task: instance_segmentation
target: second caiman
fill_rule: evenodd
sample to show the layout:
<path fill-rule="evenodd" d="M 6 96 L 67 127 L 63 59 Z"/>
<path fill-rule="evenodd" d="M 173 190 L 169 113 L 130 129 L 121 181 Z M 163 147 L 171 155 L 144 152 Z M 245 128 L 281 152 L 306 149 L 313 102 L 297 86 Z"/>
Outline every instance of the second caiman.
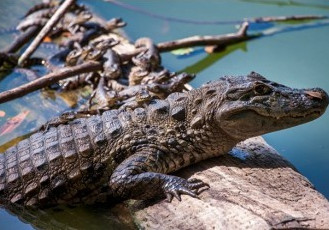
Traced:
<path fill-rule="evenodd" d="M 208 185 L 197 179 L 186 179 L 168 174 L 197 162 L 227 153 L 239 142 L 252 137 L 298 125 L 316 119 L 324 113 L 328 103 L 328 95 L 320 88 L 304 89 L 293 89 L 268 80 L 253 71 L 249 76 L 233 77 L 225 77 L 188 92 L 171 94 L 164 100 L 154 99 L 140 107 L 106 111 L 100 115 L 77 119 L 57 126 L 52 126 L 46 131 L 36 133 L 7 150 L 4 154 L 0 154 L 0 204 L 4 205 L 14 203 L 30 206 L 42 207 L 65 203 L 91 203 L 103 199 L 108 196 L 129 199 L 146 199 L 166 195 L 169 200 L 175 197 L 180 200 L 180 195 L 185 194 L 195 197 Z"/>

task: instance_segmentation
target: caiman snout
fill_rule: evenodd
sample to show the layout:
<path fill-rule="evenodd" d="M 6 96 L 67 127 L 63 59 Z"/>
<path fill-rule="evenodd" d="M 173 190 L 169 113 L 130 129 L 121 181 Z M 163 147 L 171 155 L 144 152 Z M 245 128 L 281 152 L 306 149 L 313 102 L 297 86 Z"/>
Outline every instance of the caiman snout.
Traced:
<path fill-rule="evenodd" d="M 319 88 L 313 88 L 315 89 L 310 89 L 304 90 L 305 95 L 310 99 L 319 103 L 324 107 L 327 107 L 329 102 L 329 97 L 327 93 L 323 90 Z"/>

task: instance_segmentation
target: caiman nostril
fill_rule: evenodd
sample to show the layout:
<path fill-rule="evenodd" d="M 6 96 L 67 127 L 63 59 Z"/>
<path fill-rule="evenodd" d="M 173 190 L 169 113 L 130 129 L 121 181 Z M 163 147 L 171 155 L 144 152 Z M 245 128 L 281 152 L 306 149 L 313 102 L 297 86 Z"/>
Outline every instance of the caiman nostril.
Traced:
<path fill-rule="evenodd" d="M 329 97 L 327 93 L 322 89 L 318 88 L 312 88 L 314 89 L 304 90 L 304 94 L 309 98 L 314 101 L 316 101 L 320 103 L 324 106 L 328 106 L 329 102 Z"/>
<path fill-rule="evenodd" d="M 314 91 L 304 91 L 305 94 L 310 97 L 313 98 L 322 100 L 325 96 L 323 93 Z"/>

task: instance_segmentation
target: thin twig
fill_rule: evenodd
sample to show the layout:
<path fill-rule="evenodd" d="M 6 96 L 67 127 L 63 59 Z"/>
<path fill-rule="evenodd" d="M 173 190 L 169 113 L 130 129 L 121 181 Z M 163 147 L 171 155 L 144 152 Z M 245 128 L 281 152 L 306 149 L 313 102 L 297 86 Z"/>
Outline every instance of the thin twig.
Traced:
<path fill-rule="evenodd" d="M 295 15 L 293 16 L 275 16 L 261 17 L 257 18 L 247 19 L 247 21 L 256 23 L 267 22 L 276 22 L 295 21 L 312 20 L 327 19 L 328 17 L 329 16 L 317 15 Z"/>
<path fill-rule="evenodd" d="M 83 73 L 92 72 L 102 70 L 103 64 L 99 62 L 89 61 L 82 64 L 72 67 L 67 67 L 55 70 L 56 71 L 41 77 L 35 80 L 28 83 L 6 91 L 1 93 L 0 94 L 0 104 L 17 98 L 25 95 L 32 92 L 48 86 L 57 82 L 64 79 Z M 131 52 L 125 53 L 120 55 L 120 59 L 123 61 L 127 61 L 141 52 L 145 51 L 145 48 L 140 48 Z"/>
<path fill-rule="evenodd" d="M 37 36 L 30 45 L 25 51 L 19 59 L 18 61 L 18 65 L 22 65 L 27 58 L 29 58 L 39 45 L 49 32 L 50 31 L 51 31 L 54 26 L 61 18 L 69 8 L 76 0 L 66 0 L 57 10 L 42 29 Z"/>
<path fill-rule="evenodd" d="M 15 99 L 19 97 L 34 91 L 50 85 L 59 81 L 78 74 L 88 72 L 92 72 L 97 71 L 102 69 L 102 63 L 96 62 L 87 62 L 77 66 L 63 68 L 51 73 L 31 82 L 13 89 L 0 93 L 0 103 Z M 198 45 L 205 45 L 224 44 L 226 45 L 238 42 L 244 40 L 251 39 L 252 37 L 247 35 L 246 31 L 248 27 L 248 23 L 243 23 L 241 27 L 237 33 L 231 34 L 212 36 L 202 36 L 204 37 L 197 36 L 193 37 L 170 42 L 161 43 L 157 45 L 160 51 L 164 52 L 184 47 L 188 47 Z M 147 50 L 144 48 L 138 48 L 134 50 L 135 51 L 120 54 L 121 61 L 126 61 L 137 55 L 142 52 Z"/>
<path fill-rule="evenodd" d="M 225 46 L 254 38 L 258 36 L 259 35 L 249 35 L 246 33 L 248 28 L 248 23 L 244 22 L 238 32 L 223 35 L 203 36 L 194 36 L 177 40 L 166 42 L 164 42 L 157 44 L 157 46 L 160 52 L 166 52 L 177 49 L 181 48 L 199 46 L 217 45 Z"/>
<path fill-rule="evenodd" d="M 209 24 L 214 25 L 239 24 L 243 22 L 242 20 L 230 21 L 203 21 L 188 19 L 186 19 L 171 17 L 157 14 L 129 4 L 114 0 L 105 0 L 103 1 L 108 2 L 125 9 L 137 12 L 141 14 L 147 15 L 147 16 L 167 21 L 171 21 L 179 23 L 191 24 L 200 25 L 205 25 Z"/>
<path fill-rule="evenodd" d="M 157 14 L 138 7 L 133 5 L 128 4 L 120 1 L 114 0 L 105 0 L 103 1 L 108 2 L 125 9 L 129 10 L 155 18 L 167 21 L 172 21 L 172 22 L 189 24 L 200 25 L 206 25 L 204 24 L 213 25 L 226 25 L 230 24 L 232 25 L 236 24 L 240 24 L 244 22 L 258 23 L 261 22 L 276 22 L 294 20 L 310 20 L 323 19 L 328 18 L 327 16 L 307 15 L 285 16 L 260 17 L 256 18 L 246 18 L 242 20 L 222 20 L 204 21 L 171 17 L 166 16 Z"/>
<path fill-rule="evenodd" d="M 89 61 L 79 65 L 72 67 L 67 67 L 60 69 L 57 71 L 46 75 L 40 78 L 10 90 L 0 93 L 0 104 L 17 98 L 37 90 L 55 83 L 63 79 L 83 73 L 92 72 L 102 70 L 102 63 L 93 61 Z"/>

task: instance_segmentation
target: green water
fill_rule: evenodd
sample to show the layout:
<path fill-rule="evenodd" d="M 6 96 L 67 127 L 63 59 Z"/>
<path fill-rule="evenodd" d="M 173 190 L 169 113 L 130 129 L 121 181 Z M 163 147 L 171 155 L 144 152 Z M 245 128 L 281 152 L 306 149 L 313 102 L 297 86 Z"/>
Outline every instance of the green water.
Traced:
<path fill-rule="evenodd" d="M 207 81 L 212 80 L 224 75 L 243 75 L 253 71 L 258 72 L 270 79 L 297 88 L 321 87 L 329 93 L 329 47 L 328 43 L 329 31 L 328 24 L 320 26 L 314 23 L 307 27 L 295 27 L 289 31 L 278 33 L 229 47 L 223 53 L 208 55 L 201 50 L 185 58 L 180 58 L 170 53 L 163 54 L 163 65 L 173 71 L 185 71 L 197 73 L 197 77 L 191 84 L 196 87 Z M 329 15 L 329 2 L 318 0 L 279 1 L 253 0 L 236 1 L 230 0 L 195 0 L 191 1 L 177 0 L 141 0 L 137 1 L 127 0 L 122 2 L 132 4 L 155 14 L 183 19 L 187 19 L 203 21 L 234 21 L 246 18 L 264 16 L 308 14 Z M 329 114 L 328 112 L 319 119 L 304 125 L 264 136 L 268 143 L 273 146 L 313 183 L 319 191 L 329 198 L 329 182 L 327 178 L 329 171 Z M 143 36 L 151 37 L 155 42 L 160 42 L 200 34 L 218 34 L 236 32 L 235 24 L 219 25 L 201 25 L 180 23 L 155 18 L 119 7 L 99 0 L 95 1 L 81 1 L 89 6 L 95 13 L 107 19 L 114 17 L 122 17 L 129 25 L 124 29 L 132 41 Z M 37 216 L 35 221 L 26 224 L 4 210 L 0 210 L 0 229 L 32 229 L 37 221 L 47 224 L 47 229 L 64 229 L 68 226 L 72 229 L 118 229 L 127 227 L 117 222 L 112 212 L 104 208 L 74 208 L 76 209 L 52 210 L 41 213 L 35 213 L 31 216 Z M 37 92 L 0 106 L 0 110 L 5 110 L 7 114 L 13 116 L 23 109 L 30 109 L 31 113 L 25 122 L 12 134 L 0 137 L 0 145 L 10 140 L 14 137 L 21 136 L 29 132 L 49 118 L 69 108 L 68 104 L 74 108 L 74 104 L 66 102 L 62 95 Z M 0 0 L 0 26 L 4 27 L 13 26 L 28 7 L 38 1 L 8 0 Z M 21 77 L 15 84 L 21 84 L 24 80 L 19 73 L 12 73 L 9 78 L 1 81 L 0 91 L 14 86 L 11 80 Z M 3 47 L 11 41 L 13 35 L 1 35 L 0 40 L 0 46 Z M 299 25 L 274 25 L 278 28 L 297 26 Z M 5 122 L 0 117 L 0 125 Z"/>

